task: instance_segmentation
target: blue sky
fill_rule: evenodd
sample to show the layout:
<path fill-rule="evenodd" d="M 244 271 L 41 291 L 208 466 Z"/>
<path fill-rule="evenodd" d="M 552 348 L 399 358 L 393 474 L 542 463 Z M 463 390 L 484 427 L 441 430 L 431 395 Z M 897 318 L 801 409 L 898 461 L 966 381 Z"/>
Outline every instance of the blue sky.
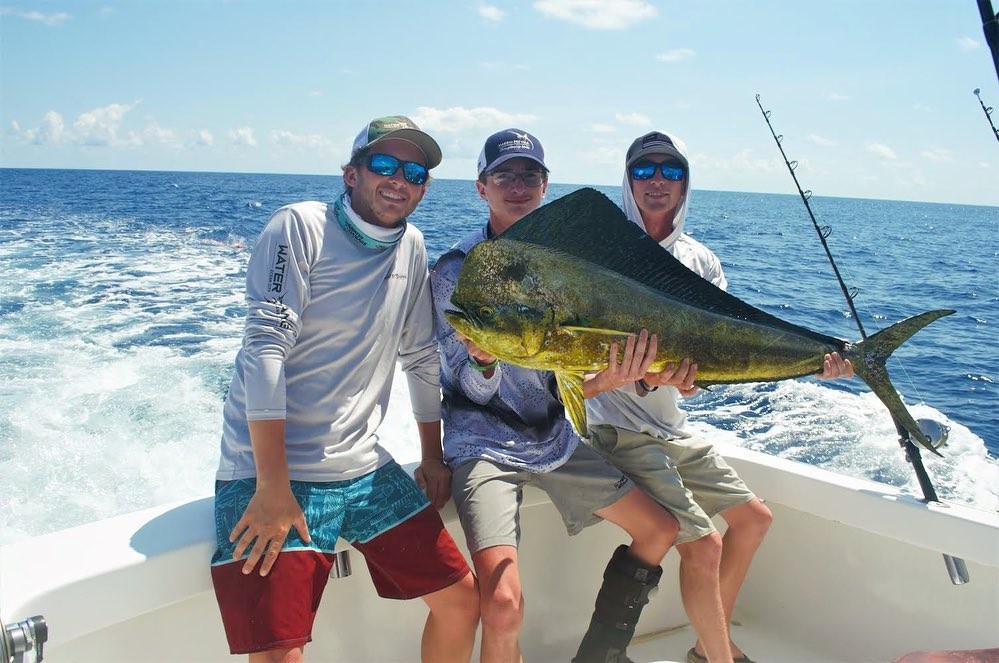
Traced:
<path fill-rule="evenodd" d="M 986 105 L 999 107 L 999 87 L 974 0 L 844 0 L 840 2 L 616 0 L 458 1 L 295 1 L 232 0 L 112 2 L 14 0 L 0 6 L 0 166 L 338 174 L 354 135 L 370 117 L 389 114 L 408 114 L 441 142 L 446 160 L 434 173 L 437 178 L 472 179 L 477 152 L 488 133 L 515 125 L 542 139 L 556 183 L 620 184 L 624 152 L 633 138 L 651 129 L 671 130 L 686 141 L 692 157 L 694 189 L 795 193 L 795 188 L 754 99 L 759 92 L 804 187 L 822 195 L 999 205 L 999 148 L 973 90 L 979 88 Z"/>

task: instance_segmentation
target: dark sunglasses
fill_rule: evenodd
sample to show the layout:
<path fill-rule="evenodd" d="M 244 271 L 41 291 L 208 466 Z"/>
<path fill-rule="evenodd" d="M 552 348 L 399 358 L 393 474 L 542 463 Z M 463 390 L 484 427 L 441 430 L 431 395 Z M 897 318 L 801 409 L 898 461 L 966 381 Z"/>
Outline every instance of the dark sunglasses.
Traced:
<path fill-rule="evenodd" d="M 640 162 L 630 166 L 630 171 L 632 179 L 637 180 L 647 180 L 653 178 L 658 168 L 662 175 L 666 180 L 674 181 L 678 181 L 682 180 L 687 170 L 682 166 L 670 163 L 664 163 L 658 164 L 650 162 Z"/>
<path fill-rule="evenodd" d="M 393 176 L 402 165 L 404 178 L 407 182 L 417 185 L 422 185 L 427 182 L 429 175 L 428 169 L 420 163 L 408 161 L 403 161 L 393 156 L 379 153 L 370 155 L 367 161 L 367 169 L 371 172 L 383 176 Z"/>

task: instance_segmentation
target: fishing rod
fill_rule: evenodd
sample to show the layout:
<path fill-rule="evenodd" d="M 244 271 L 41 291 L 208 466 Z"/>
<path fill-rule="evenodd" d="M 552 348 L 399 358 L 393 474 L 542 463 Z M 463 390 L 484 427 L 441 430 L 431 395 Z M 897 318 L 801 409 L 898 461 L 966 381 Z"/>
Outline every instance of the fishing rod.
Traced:
<path fill-rule="evenodd" d="M 841 275 L 826 240 L 832 231 L 830 226 L 820 226 L 810 206 L 811 190 L 803 190 L 795 172 L 798 162 L 789 160 L 782 146 L 783 136 L 776 133 L 770 119 L 771 111 L 763 109 L 759 94 L 755 94 L 756 102 L 761 111 L 788 169 L 819 238 L 863 340 L 867 335 L 854 304 L 859 289 L 849 290 Z M 891 413 L 889 413 L 899 436 L 899 443 L 905 452 L 906 459 L 912 466 L 926 502 L 940 502 L 931 480 L 923 464 L 920 452 L 911 439 L 909 433 Z M 933 420 L 919 419 L 917 423 L 923 433 L 927 435 L 935 449 L 945 445 L 949 428 Z M 943 553 L 944 561 L 953 584 L 958 585 L 967 583 L 970 579 L 964 560 Z"/>
<path fill-rule="evenodd" d="M 983 25 L 983 30 L 986 41 L 990 49 L 997 76 L 999 79 L 999 14 L 994 12 L 991 4 L 991 0 L 977 0 L 978 7 Z"/>
<path fill-rule="evenodd" d="M 999 132 L 992 120 L 991 115 L 993 111 L 993 107 L 986 107 L 980 96 L 980 89 L 975 87 L 974 93 L 978 100 L 998 142 L 999 140 Z"/>

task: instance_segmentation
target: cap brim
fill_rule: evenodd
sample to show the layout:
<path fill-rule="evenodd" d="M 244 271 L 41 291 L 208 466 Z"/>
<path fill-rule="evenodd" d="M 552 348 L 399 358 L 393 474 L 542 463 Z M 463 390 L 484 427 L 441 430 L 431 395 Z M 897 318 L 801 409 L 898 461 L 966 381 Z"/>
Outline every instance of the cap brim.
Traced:
<path fill-rule="evenodd" d="M 630 157 L 626 165 L 629 167 L 644 157 L 654 155 L 667 156 L 675 158 L 687 167 L 688 161 L 679 151 L 674 148 L 661 145 L 655 145 L 639 150 L 636 154 Z"/>
<path fill-rule="evenodd" d="M 485 167 L 479 174 L 483 172 L 491 172 L 507 161 L 517 158 L 523 158 L 531 160 L 537 163 L 547 172 L 549 172 L 549 170 L 543 161 L 530 154 L 524 153 L 510 153 L 499 157 Z"/>

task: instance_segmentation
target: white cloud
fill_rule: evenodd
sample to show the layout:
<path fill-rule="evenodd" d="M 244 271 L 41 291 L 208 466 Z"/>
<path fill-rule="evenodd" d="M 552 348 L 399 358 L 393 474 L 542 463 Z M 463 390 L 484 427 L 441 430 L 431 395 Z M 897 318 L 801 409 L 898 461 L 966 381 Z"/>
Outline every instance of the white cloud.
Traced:
<path fill-rule="evenodd" d="M 754 156 L 753 151 L 747 148 L 729 157 L 716 157 L 702 154 L 690 155 L 690 163 L 697 167 L 698 172 L 721 170 L 732 172 L 750 174 L 769 173 L 784 167 L 784 162 L 771 158 L 762 158 Z M 804 166 L 807 171 L 807 162 L 800 162 L 799 167 Z"/>
<path fill-rule="evenodd" d="M 538 0 L 532 4 L 536 10 L 549 17 L 577 24 L 590 29 L 622 29 L 644 20 L 655 18 L 658 14 L 657 7 L 644 0 Z"/>
<path fill-rule="evenodd" d="M 589 127 L 591 131 L 599 133 L 612 133 L 616 131 L 616 127 L 612 125 L 602 124 L 596 123 L 592 123 Z"/>
<path fill-rule="evenodd" d="M 581 152 L 581 156 L 587 163 L 606 167 L 612 171 L 616 168 L 623 172 L 625 157 L 625 148 L 605 146 L 599 146 L 592 149 Z"/>
<path fill-rule="evenodd" d="M 838 145 L 837 142 L 830 139 L 825 138 L 816 134 L 810 134 L 809 138 L 814 144 L 825 147 L 829 147 Z"/>
<path fill-rule="evenodd" d="M 495 22 L 501 22 L 506 17 L 506 12 L 493 5 L 487 5 L 483 4 L 478 7 L 478 12 L 481 17 L 487 20 Z"/>
<path fill-rule="evenodd" d="M 952 152 L 946 148 L 932 147 L 922 151 L 921 156 L 926 160 L 935 162 L 944 163 L 952 162 L 954 160 Z"/>
<path fill-rule="evenodd" d="M 230 140 L 233 144 L 254 147 L 257 145 L 257 141 L 254 136 L 254 130 L 250 127 L 238 127 L 240 128 L 229 130 L 229 136 Z"/>
<path fill-rule="evenodd" d="M 214 137 L 212 133 L 206 130 L 198 130 L 194 143 L 197 145 L 206 146 L 214 146 Z"/>
<path fill-rule="evenodd" d="M 71 18 L 71 15 L 64 12 L 46 14 L 36 11 L 23 11 L 6 7 L 0 7 L 0 16 L 7 15 L 38 22 L 50 27 L 54 27 L 60 25 Z"/>
<path fill-rule="evenodd" d="M 77 118 L 73 125 L 73 139 L 79 143 L 92 146 L 133 145 L 138 139 L 135 135 L 130 133 L 124 138 L 119 137 L 119 130 L 121 122 L 125 115 L 141 102 L 137 101 L 131 104 L 112 104 L 83 113 Z"/>
<path fill-rule="evenodd" d="M 503 127 L 518 127 L 534 123 L 537 119 L 536 115 L 521 113 L 508 113 L 492 107 L 478 107 L 474 108 L 456 107 L 441 109 L 420 106 L 411 117 L 420 127 L 430 132 L 455 133 L 476 129 L 497 130 Z"/>
<path fill-rule="evenodd" d="M 275 144 L 280 145 L 297 147 L 320 148 L 329 146 L 329 141 L 318 134 L 297 134 L 287 130 L 272 130 L 270 133 L 270 141 Z"/>
<path fill-rule="evenodd" d="M 684 61 L 693 58 L 696 54 L 694 50 L 687 48 L 677 48 L 657 55 L 655 59 L 662 62 L 673 63 Z"/>
<path fill-rule="evenodd" d="M 978 49 L 981 45 L 980 42 L 973 38 L 964 36 L 955 40 L 959 49 L 963 51 L 970 51 Z"/>
<path fill-rule="evenodd" d="M 36 130 L 30 131 L 31 135 L 29 142 L 36 144 L 57 144 L 62 142 L 65 128 L 63 120 L 61 115 L 54 111 L 49 111 L 45 115 L 41 126 Z"/>
<path fill-rule="evenodd" d="M 848 96 L 837 92 L 830 92 L 827 97 L 829 101 L 847 101 L 852 98 Z"/>
<path fill-rule="evenodd" d="M 646 115 L 639 113 L 617 113 L 614 118 L 619 122 L 630 126 L 643 127 L 648 127 L 652 125 L 652 120 Z"/>
<path fill-rule="evenodd" d="M 897 154 L 889 146 L 879 143 L 870 143 L 866 146 L 866 150 L 888 160 L 897 160 L 898 158 Z"/>
<path fill-rule="evenodd" d="M 151 122 L 143 132 L 143 135 L 150 143 L 166 145 L 179 148 L 180 144 L 175 131 L 161 127 L 157 122 Z"/>

